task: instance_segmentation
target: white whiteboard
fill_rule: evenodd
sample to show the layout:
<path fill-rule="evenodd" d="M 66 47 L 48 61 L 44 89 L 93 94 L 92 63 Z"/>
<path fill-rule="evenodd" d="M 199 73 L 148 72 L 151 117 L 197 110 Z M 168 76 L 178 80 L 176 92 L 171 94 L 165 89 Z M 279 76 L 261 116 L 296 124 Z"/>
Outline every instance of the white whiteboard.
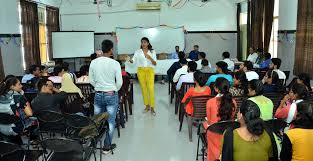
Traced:
<path fill-rule="evenodd" d="M 91 55 L 90 54 L 94 53 L 94 32 L 52 32 L 52 42 L 53 54 L 53 58 L 67 58 L 84 57 L 88 57 Z"/>
<path fill-rule="evenodd" d="M 173 28 L 165 26 L 158 26 L 160 27 L 148 28 L 142 28 L 138 27 L 129 29 L 119 28 L 116 29 L 117 42 L 117 46 L 118 54 L 132 54 L 137 50 L 140 48 L 141 40 L 142 37 L 146 37 L 149 39 L 152 46 L 156 53 L 170 53 L 175 51 L 175 46 L 180 46 L 180 50 L 183 50 L 185 47 L 185 40 L 183 27 L 175 28 Z"/>

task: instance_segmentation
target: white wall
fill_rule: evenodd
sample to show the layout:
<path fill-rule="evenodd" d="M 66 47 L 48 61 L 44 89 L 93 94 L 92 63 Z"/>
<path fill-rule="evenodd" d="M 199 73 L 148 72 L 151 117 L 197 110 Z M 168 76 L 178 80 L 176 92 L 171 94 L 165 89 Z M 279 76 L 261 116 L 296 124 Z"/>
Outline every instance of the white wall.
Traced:
<path fill-rule="evenodd" d="M 20 33 L 19 28 L 19 17 L 18 13 L 17 0 L 0 0 L 0 34 L 16 34 Z"/>
<path fill-rule="evenodd" d="M 280 0 L 279 7 L 279 30 L 296 30 L 297 16 L 297 7 L 298 1 L 296 0 Z"/>
<path fill-rule="evenodd" d="M 123 27 L 144 26 L 146 27 L 164 24 L 172 26 L 185 26 L 186 29 L 190 31 L 232 31 L 236 30 L 236 3 L 232 0 L 216 0 L 209 2 L 204 7 L 198 7 L 189 2 L 179 10 L 172 7 L 168 7 L 164 2 L 160 11 L 135 11 L 135 4 L 141 0 L 113 0 L 113 7 L 110 8 L 103 4 L 99 7 L 102 13 L 100 19 L 98 19 L 96 5 L 86 1 L 70 1 L 71 3 L 64 1 L 61 7 L 61 30 L 89 30 L 97 32 L 111 32 L 115 30 L 115 27 Z M 201 5 L 200 0 L 191 2 Z M 174 5 L 179 0 L 173 0 L 172 4 Z"/>

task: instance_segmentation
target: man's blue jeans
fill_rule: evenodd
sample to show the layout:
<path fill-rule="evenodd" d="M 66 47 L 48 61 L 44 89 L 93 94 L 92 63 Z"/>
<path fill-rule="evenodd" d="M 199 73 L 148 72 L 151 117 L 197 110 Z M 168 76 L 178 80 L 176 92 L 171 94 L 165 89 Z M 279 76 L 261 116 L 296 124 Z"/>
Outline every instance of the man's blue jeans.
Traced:
<path fill-rule="evenodd" d="M 94 115 L 99 114 L 104 112 L 108 112 L 109 116 L 108 120 L 109 126 L 109 139 L 107 136 L 106 139 L 104 141 L 104 145 L 111 145 L 115 128 L 116 122 L 115 122 L 117 110 L 118 110 L 119 104 L 118 93 L 116 92 L 96 92 L 94 100 Z"/>

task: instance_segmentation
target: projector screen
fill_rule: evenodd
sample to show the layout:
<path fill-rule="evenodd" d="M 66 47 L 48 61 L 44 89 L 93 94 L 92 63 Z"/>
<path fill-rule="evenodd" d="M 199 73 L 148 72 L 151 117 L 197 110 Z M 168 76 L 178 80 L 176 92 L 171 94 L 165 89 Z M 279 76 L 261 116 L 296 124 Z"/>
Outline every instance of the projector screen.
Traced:
<path fill-rule="evenodd" d="M 171 53 L 175 51 L 175 46 L 180 46 L 180 50 L 183 50 L 185 47 L 185 43 L 184 32 L 183 27 L 175 28 L 173 28 L 165 26 L 158 26 L 160 27 L 148 28 L 142 28 L 138 27 L 129 29 L 119 28 L 116 29 L 117 42 L 117 46 L 118 54 L 133 54 L 136 50 L 140 49 L 141 42 L 140 42 L 142 37 L 147 37 L 150 41 L 151 44 L 156 52 L 157 53 Z"/>
<path fill-rule="evenodd" d="M 94 53 L 94 32 L 52 32 L 52 42 L 53 54 L 53 58 L 67 58 L 84 57 L 88 57 L 91 55 L 90 54 Z"/>

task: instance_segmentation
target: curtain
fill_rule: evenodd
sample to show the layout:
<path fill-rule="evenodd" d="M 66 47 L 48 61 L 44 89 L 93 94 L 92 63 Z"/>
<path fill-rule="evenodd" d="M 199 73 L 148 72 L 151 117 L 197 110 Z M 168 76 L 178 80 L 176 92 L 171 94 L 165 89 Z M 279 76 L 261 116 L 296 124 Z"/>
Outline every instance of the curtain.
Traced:
<path fill-rule="evenodd" d="M 47 5 L 46 10 L 47 25 L 46 23 L 47 29 L 47 39 L 48 49 L 49 59 L 51 60 L 53 56 L 52 45 L 52 32 L 56 31 L 60 31 L 59 24 L 59 10 L 58 8 L 48 7 Z"/>
<path fill-rule="evenodd" d="M 297 75 L 301 73 L 307 73 L 311 75 L 312 78 L 313 74 L 313 23 L 313 1 L 311 0 L 299 0 L 298 3 L 297 27 L 296 40 L 296 51 L 295 55 L 294 74 L 296 74 Z"/>
<path fill-rule="evenodd" d="M 0 48 L 0 81 L 4 80 L 5 76 L 3 62 L 1 51 L 1 45 Z"/>
<path fill-rule="evenodd" d="M 251 9 L 251 44 L 250 42 L 251 47 L 256 48 L 263 48 L 263 18 L 264 4 L 264 0 L 252 0 L 250 1 Z"/>
<path fill-rule="evenodd" d="M 264 0 L 264 7 L 265 5 L 264 12 L 264 43 L 263 47 L 265 52 L 268 52 L 271 39 L 272 30 L 273 22 L 273 16 L 274 12 L 275 2 L 274 0 Z"/>
<path fill-rule="evenodd" d="M 251 19 L 250 25 L 251 29 L 247 32 L 250 32 L 250 47 L 257 48 L 263 48 L 265 52 L 268 52 L 272 31 L 273 17 L 275 2 L 275 0 L 250 0 L 250 9 L 249 14 L 251 14 L 249 18 Z"/>
<path fill-rule="evenodd" d="M 36 64 L 40 64 L 40 58 L 39 37 L 39 30 L 38 15 L 38 11 L 37 4 L 23 0 L 20 0 L 21 12 L 21 16 L 22 34 L 22 38 L 24 50 L 24 57 L 26 65 L 27 70 L 28 69 L 30 65 Z"/>
<path fill-rule="evenodd" d="M 240 17 L 241 9 L 241 5 L 239 2 L 237 5 L 237 13 L 236 17 L 237 23 L 237 56 L 238 60 L 242 60 L 241 44 L 241 39 L 240 24 Z"/>

